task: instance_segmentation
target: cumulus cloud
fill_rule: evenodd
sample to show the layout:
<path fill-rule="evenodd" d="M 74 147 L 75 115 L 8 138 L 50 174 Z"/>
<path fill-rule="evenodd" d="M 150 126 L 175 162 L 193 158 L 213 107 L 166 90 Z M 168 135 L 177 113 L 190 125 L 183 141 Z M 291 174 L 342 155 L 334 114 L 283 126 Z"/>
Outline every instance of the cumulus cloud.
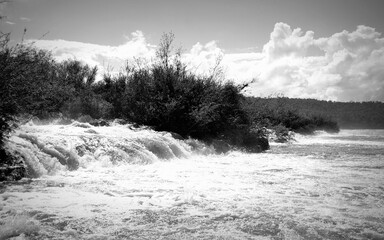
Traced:
<path fill-rule="evenodd" d="M 189 51 L 183 55 L 183 59 L 190 67 L 191 65 L 191 70 L 198 74 L 210 74 L 219 62 L 222 71 L 228 79 L 236 81 L 237 83 L 241 83 L 245 81 L 249 81 L 249 79 L 253 79 L 256 74 L 256 66 L 258 66 L 263 56 L 259 53 L 246 53 L 226 54 L 224 50 L 219 47 L 215 41 L 212 41 L 205 44 L 198 43 L 193 46 L 190 51 Z"/>
<path fill-rule="evenodd" d="M 190 68 L 189 70 L 197 74 L 208 74 L 212 72 L 217 65 L 218 61 L 223 58 L 224 54 L 223 50 L 218 47 L 216 41 L 211 41 L 204 45 L 198 42 L 193 46 L 189 52 L 183 54 L 183 60 Z"/>
<path fill-rule="evenodd" d="M 248 94 L 262 96 L 277 93 L 282 93 L 288 97 L 311 98 L 344 101 L 364 101 L 368 100 L 379 101 L 384 101 L 384 38 L 373 28 L 365 26 L 358 26 L 356 30 L 352 32 L 344 31 L 325 38 L 314 39 L 314 33 L 310 31 L 303 33 L 299 28 L 292 30 L 289 25 L 282 23 L 277 23 L 270 37 L 269 42 L 265 45 L 261 54 L 263 56 L 258 65 L 255 65 L 257 69 L 254 81 L 247 90 Z M 311 49 L 317 49 L 321 53 L 315 56 L 311 55 Z"/>
<path fill-rule="evenodd" d="M 358 26 L 354 32 L 343 31 L 326 38 L 315 38 L 315 34 L 311 31 L 304 32 L 299 28 L 293 29 L 286 23 L 277 23 L 270 35 L 270 39 L 264 46 L 262 51 L 238 54 L 227 54 L 213 42 L 203 45 L 199 43 L 194 46 L 188 54 L 189 58 L 203 70 L 208 70 L 213 63 L 213 56 L 220 55 L 224 58 L 222 62 L 226 69 L 227 77 L 238 83 L 251 83 L 245 91 L 246 95 L 261 96 L 268 96 L 276 94 L 282 94 L 289 97 L 306 98 L 313 98 L 326 100 L 349 101 L 384 101 L 384 38 L 373 28 L 366 26 Z"/>
<path fill-rule="evenodd" d="M 309 47 L 313 44 L 313 40 L 314 34 L 312 31 L 308 31 L 304 35 L 300 28 L 292 30 L 290 26 L 286 24 L 282 23 L 276 23 L 274 30 L 270 35 L 270 40 L 263 48 L 263 52 L 270 62 L 277 60 L 283 57 L 302 57 L 306 55 Z"/>
<path fill-rule="evenodd" d="M 141 58 L 150 59 L 154 57 L 155 53 L 155 46 L 148 43 L 140 30 L 132 33 L 130 38 L 127 37 L 127 40 L 124 44 L 116 46 L 109 46 L 86 43 L 62 40 L 30 40 L 28 41 L 33 42 L 36 47 L 45 49 L 51 51 L 54 57 L 59 61 L 70 59 L 80 60 L 92 66 L 98 66 L 99 70 L 99 73 L 109 72 L 114 73 L 119 72 L 124 65 L 126 61 L 134 58 Z"/>
<path fill-rule="evenodd" d="M 265 44 L 260 52 L 236 53 L 226 53 L 214 40 L 205 44 L 197 43 L 190 50 L 183 54 L 182 58 L 196 74 L 210 73 L 220 58 L 227 78 L 232 80 L 236 83 L 250 83 L 243 93 L 254 96 L 267 96 L 275 94 L 282 94 L 288 97 L 309 98 L 343 101 L 384 101 L 384 38 L 373 28 L 366 26 L 359 26 L 352 32 L 344 31 L 325 38 L 315 38 L 314 32 L 310 31 L 304 32 L 300 28 L 292 29 L 287 23 L 277 23 L 270 35 L 270 40 Z M 136 30 L 124 44 L 117 46 L 105 46 L 60 40 L 49 41 L 45 40 L 36 41 L 36 45 L 52 51 L 54 56 L 58 59 L 76 58 L 92 65 L 98 65 L 102 72 L 109 66 L 113 67 L 115 71 L 119 70 L 125 60 L 135 57 L 150 59 L 154 57 L 156 46 L 149 44 L 146 40 L 142 32 Z"/>

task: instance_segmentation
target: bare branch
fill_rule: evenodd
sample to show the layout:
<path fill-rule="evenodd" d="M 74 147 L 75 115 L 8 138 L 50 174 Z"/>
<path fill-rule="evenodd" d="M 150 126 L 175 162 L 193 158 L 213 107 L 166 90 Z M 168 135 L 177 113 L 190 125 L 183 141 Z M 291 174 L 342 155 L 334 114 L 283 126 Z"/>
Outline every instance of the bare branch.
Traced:
<path fill-rule="evenodd" d="M 160 42 L 159 47 L 156 53 L 156 55 L 164 66 L 167 68 L 169 67 L 170 60 L 173 48 L 172 44 L 173 44 L 174 39 L 174 35 L 171 31 L 170 33 L 164 33 Z"/>
<path fill-rule="evenodd" d="M 222 64 L 223 56 L 221 55 L 219 55 L 216 57 L 215 64 L 211 69 L 210 71 L 209 78 L 211 80 L 220 81 L 224 80 L 224 70 Z"/>

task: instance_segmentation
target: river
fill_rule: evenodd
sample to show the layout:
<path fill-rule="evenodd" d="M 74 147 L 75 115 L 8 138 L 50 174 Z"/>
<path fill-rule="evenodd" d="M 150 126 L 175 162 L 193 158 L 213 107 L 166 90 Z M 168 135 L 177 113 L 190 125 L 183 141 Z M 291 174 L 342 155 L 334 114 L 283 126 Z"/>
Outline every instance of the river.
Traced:
<path fill-rule="evenodd" d="M 11 136 L 9 146 L 28 162 L 30 178 L 26 178 L 16 183 L 0 183 L 0 240 L 11 236 L 15 239 L 384 239 L 384 130 L 343 130 L 338 134 L 328 134 L 320 132 L 313 136 L 296 135 L 296 141 L 285 144 L 271 143 L 271 149 L 263 153 L 251 154 L 235 151 L 220 155 L 214 154 L 212 149 L 196 141 L 174 139 L 171 134 L 155 132 L 149 129 L 138 129 L 125 125 L 116 125 L 109 127 L 92 127 L 85 125 L 43 125 L 25 124 Z M 80 164 L 78 170 L 69 170 L 58 161 L 62 156 L 69 163 L 72 158 Z"/>

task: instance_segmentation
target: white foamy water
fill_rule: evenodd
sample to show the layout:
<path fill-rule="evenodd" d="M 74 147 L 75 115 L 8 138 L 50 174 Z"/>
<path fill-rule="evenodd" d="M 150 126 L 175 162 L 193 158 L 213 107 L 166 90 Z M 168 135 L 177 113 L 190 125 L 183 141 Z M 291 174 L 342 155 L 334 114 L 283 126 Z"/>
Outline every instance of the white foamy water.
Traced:
<path fill-rule="evenodd" d="M 196 141 L 184 141 L 175 139 L 168 133 L 159 133 L 146 129 L 132 129 L 127 126 L 99 127 L 72 125 L 22 126 L 10 140 L 10 147 L 28 161 L 31 179 L 25 179 L 18 183 L 5 183 L 1 185 L 0 224 L 0 239 L 13 229 L 9 224 L 27 226 L 25 237 L 32 239 L 384 239 L 384 130 L 346 130 L 336 135 L 321 133 L 311 137 L 296 136 L 297 142 L 290 144 L 273 144 L 268 152 L 257 154 L 248 154 L 234 151 L 224 155 L 215 155 L 210 148 Z"/>

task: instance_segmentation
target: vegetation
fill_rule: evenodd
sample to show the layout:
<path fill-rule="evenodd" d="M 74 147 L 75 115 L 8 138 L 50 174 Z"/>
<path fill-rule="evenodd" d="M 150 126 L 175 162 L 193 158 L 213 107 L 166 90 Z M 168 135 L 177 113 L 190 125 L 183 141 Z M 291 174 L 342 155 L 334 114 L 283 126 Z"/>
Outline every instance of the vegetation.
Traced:
<path fill-rule="evenodd" d="M 207 75 L 197 75 L 187 70 L 188 66 L 181 62 L 181 51 L 173 51 L 173 34 L 165 34 L 159 47 L 155 61 L 149 62 L 139 59 L 127 63 L 125 71 L 116 76 L 104 75 L 103 79 L 96 82 L 97 68 L 88 65 L 76 60 L 69 60 L 62 62 L 55 61 L 50 52 L 38 49 L 32 45 L 20 44 L 9 46 L 9 34 L 2 34 L 0 41 L 0 88 L 1 92 L 0 111 L 0 154 L 2 163 L 12 162 L 4 149 L 5 140 L 9 133 L 15 126 L 15 116 L 26 114 L 40 118 L 48 118 L 60 116 L 78 119 L 108 119 L 119 118 L 142 125 L 148 125 L 159 131 L 170 131 L 185 137 L 191 137 L 203 140 L 214 145 L 218 149 L 227 149 L 231 145 L 254 151 L 259 151 L 268 148 L 266 128 L 272 128 L 283 140 L 289 138 L 288 131 L 309 134 L 316 130 L 324 130 L 330 132 L 339 132 L 339 127 L 335 119 L 344 127 L 384 127 L 383 103 L 339 103 L 302 99 L 290 99 L 282 97 L 268 98 L 245 98 L 241 93 L 242 88 L 230 82 L 221 81 L 217 66 Z"/>
<path fill-rule="evenodd" d="M 258 98 L 246 98 L 240 93 L 242 89 L 230 82 L 220 81 L 217 65 L 209 75 L 201 76 L 191 73 L 181 59 L 180 51 L 173 52 L 173 34 L 165 34 L 160 44 L 155 62 L 149 63 L 141 59 L 126 63 L 126 71 L 117 76 L 105 75 L 101 81 L 96 82 L 97 68 L 89 66 L 77 60 L 68 60 L 60 63 L 54 60 L 49 52 L 35 48 L 31 45 L 21 44 L 12 47 L 8 45 L 9 36 L 4 33 L 0 51 L 0 66 L 3 70 L 0 74 L 1 101 L 0 106 L 0 144 L 3 164 L 7 158 L 3 149 L 6 136 L 13 129 L 16 115 L 27 114 L 41 118 L 60 116 L 68 118 L 94 119 L 102 118 L 106 119 L 120 118 L 139 124 L 151 126 L 156 130 L 173 132 L 185 137 L 191 137 L 203 140 L 214 145 L 219 149 L 225 149 L 228 144 L 254 151 L 259 151 L 268 148 L 265 128 L 274 128 L 279 135 L 286 136 L 289 130 L 308 134 L 319 129 L 334 132 L 338 132 L 338 124 L 325 115 L 298 110 L 298 105 L 291 104 L 287 98 L 264 99 Z"/>
<path fill-rule="evenodd" d="M 187 67 L 180 59 L 180 52 L 173 53 L 172 48 L 173 34 L 164 35 L 157 53 L 157 59 L 153 63 L 141 64 L 143 60 L 127 63 L 126 72 L 116 76 L 105 75 L 102 81 L 95 82 L 97 67 L 93 68 L 76 60 L 68 60 L 60 63 L 54 60 L 49 52 L 35 48 L 31 45 L 21 44 L 10 47 L 7 41 L 2 45 L 0 53 L 0 65 L 3 70 L 0 76 L 2 94 L 1 99 L 1 150 L 4 154 L 3 145 L 7 135 L 12 129 L 13 123 L 16 115 L 26 114 L 40 118 L 48 118 L 58 116 L 69 118 L 103 118 L 107 119 L 120 118 L 139 124 L 148 125 L 156 130 L 174 132 L 184 137 L 191 137 L 203 140 L 214 145 L 232 145 L 252 151 L 260 151 L 268 148 L 268 143 L 265 137 L 252 124 L 242 106 L 243 97 L 240 93 L 241 89 L 232 83 L 219 81 L 217 71 L 205 76 L 198 76 L 187 71 Z M 6 162 L 7 157 L 2 157 L 2 163 Z"/>
<path fill-rule="evenodd" d="M 214 145 L 219 149 L 225 149 L 227 144 L 254 151 L 259 151 L 268 148 L 265 128 L 273 128 L 277 134 L 286 137 L 288 131 L 310 133 L 319 129 L 334 132 L 339 130 L 337 123 L 327 115 L 318 112 L 302 111 L 303 103 L 297 104 L 286 98 L 246 98 L 240 93 L 242 89 L 230 82 L 220 81 L 217 65 L 209 75 L 199 76 L 188 71 L 188 67 L 182 62 L 180 51 L 173 52 L 173 34 L 165 34 L 160 44 L 155 62 L 149 63 L 141 59 L 126 63 L 126 71 L 117 76 L 105 75 L 101 81 L 96 82 L 97 68 L 89 66 L 77 60 L 68 60 L 60 63 L 54 60 L 49 52 L 35 48 L 31 45 L 21 44 L 12 47 L 8 45 L 8 35 L 3 35 L 0 53 L 0 66 L 3 70 L 0 74 L 1 101 L 0 138 L 2 159 L 9 159 L 3 149 L 6 136 L 13 129 L 16 115 L 27 114 L 41 118 L 60 116 L 79 119 L 103 119 L 121 118 L 138 124 L 151 126 L 156 130 L 173 132 L 185 137 L 191 137 L 203 140 Z"/>
<path fill-rule="evenodd" d="M 277 134 L 286 137 L 288 131 L 292 131 L 303 134 L 310 134 L 317 130 L 323 130 L 329 132 L 339 132 L 339 125 L 330 116 L 320 113 L 307 112 L 302 110 L 302 105 L 292 104 L 289 99 L 284 97 L 268 98 L 255 98 L 249 97 L 243 102 L 243 107 L 253 121 L 259 125 L 269 128 L 275 129 Z"/>
<path fill-rule="evenodd" d="M 322 101 L 311 99 L 296 99 L 284 98 L 280 100 L 285 103 L 286 106 L 294 106 L 299 109 L 300 113 L 307 115 L 316 115 L 334 119 L 339 124 L 340 128 L 349 129 L 384 129 L 384 103 L 380 102 L 344 102 Z M 262 101 L 270 102 L 277 101 L 271 98 L 269 99 L 262 99 Z"/>
<path fill-rule="evenodd" d="M 259 151 L 268 147 L 264 137 L 251 130 L 253 126 L 241 105 L 243 97 L 240 93 L 241 89 L 230 82 L 222 83 L 216 78 L 217 74 L 213 72 L 206 76 L 198 76 L 187 71 L 187 67 L 180 59 L 180 52 L 172 53 L 173 34 L 165 34 L 157 52 L 157 61 L 151 64 L 143 64 L 141 59 L 127 64 L 126 73 L 115 77 L 107 76 L 94 87 L 95 92 L 103 96 L 103 100 L 112 103 L 112 116 L 127 119 L 136 123 L 152 126 L 155 130 L 175 132 L 184 137 L 192 137 L 212 143 L 218 140 L 223 141 L 227 144 L 243 147 L 252 151 Z M 254 147 L 248 146 L 246 142 L 253 138 Z"/>
<path fill-rule="evenodd" d="M 384 103 L 380 102 L 343 102 L 323 101 L 312 99 L 297 99 L 282 97 L 272 97 L 270 98 L 247 98 L 248 107 L 255 109 L 270 109 L 268 113 L 264 113 L 265 116 L 269 116 L 276 115 L 276 112 L 284 112 L 284 110 L 292 111 L 296 114 L 313 120 L 317 128 L 330 131 L 337 130 L 336 123 L 340 128 L 349 129 L 384 129 Z M 255 117 L 255 112 L 251 114 Z"/>
<path fill-rule="evenodd" d="M 15 97 L 12 92 L 12 84 L 9 75 L 12 75 L 6 67 L 9 63 L 7 62 L 7 58 L 10 54 L 10 50 L 6 48 L 6 44 L 8 40 L 9 35 L 3 34 L 0 38 L 0 69 L 4 69 L 0 73 L 0 128 L 0 157 L 1 163 L 7 163 L 11 161 L 11 158 L 4 149 L 5 140 L 10 132 L 15 126 L 14 121 L 15 116 L 17 112 L 16 107 Z"/>

